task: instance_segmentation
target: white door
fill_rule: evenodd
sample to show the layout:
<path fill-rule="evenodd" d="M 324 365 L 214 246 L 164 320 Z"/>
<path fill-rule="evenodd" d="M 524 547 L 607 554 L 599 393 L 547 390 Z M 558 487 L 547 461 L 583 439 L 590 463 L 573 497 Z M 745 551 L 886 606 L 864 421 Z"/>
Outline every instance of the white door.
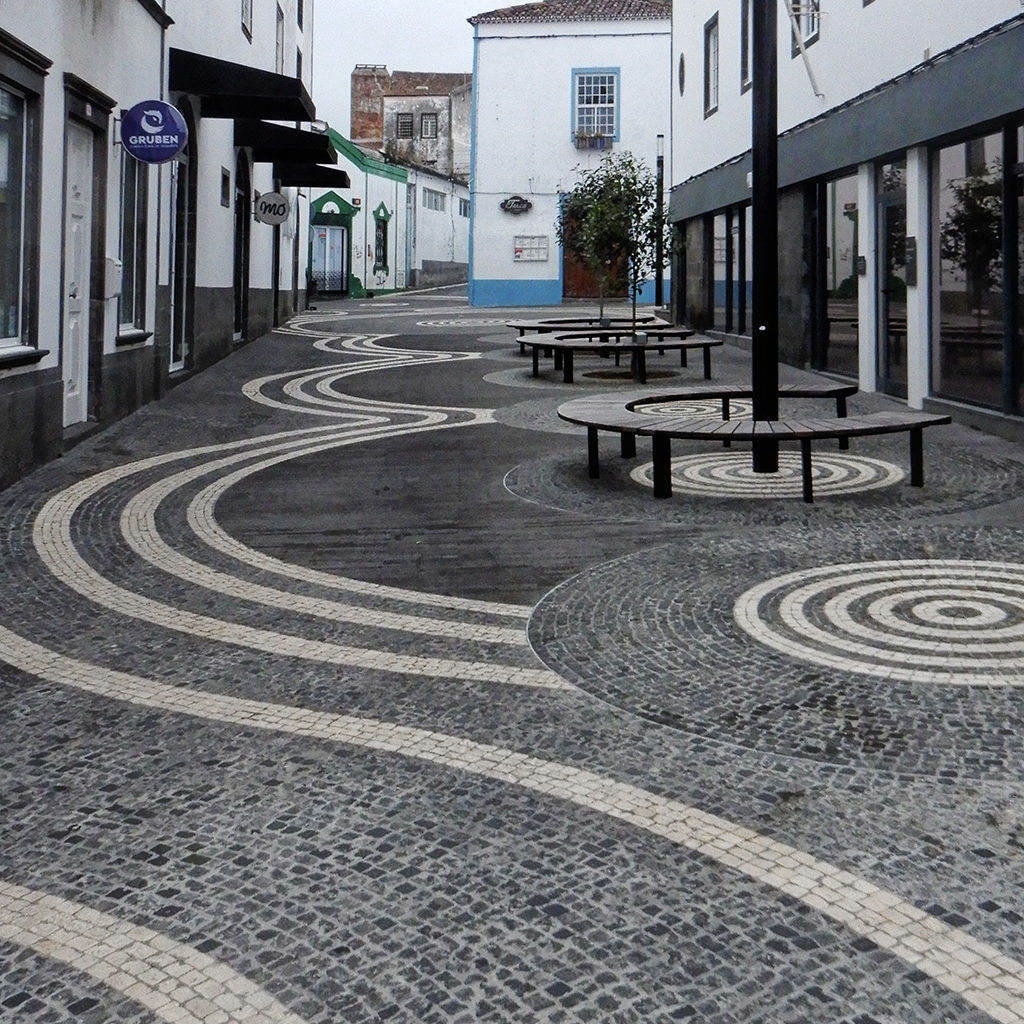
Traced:
<path fill-rule="evenodd" d="M 85 422 L 87 416 L 90 288 L 93 173 L 93 135 L 91 131 L 70 121 L 67 127 L 67 161 L 65 194 L 64 313 L 62 352 L 64 387 L 64 426 Z"/>

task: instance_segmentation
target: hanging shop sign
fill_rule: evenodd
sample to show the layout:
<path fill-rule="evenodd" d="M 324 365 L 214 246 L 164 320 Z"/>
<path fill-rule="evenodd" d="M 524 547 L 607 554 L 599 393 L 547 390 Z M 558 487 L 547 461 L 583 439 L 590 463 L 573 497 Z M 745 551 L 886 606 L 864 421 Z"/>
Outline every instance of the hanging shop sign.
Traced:
<path fill-rule="evenodd" d="M 273 225 L 280 225 L 288 219 L 290 212 L 290 205 L 286 196 L 278 192 L 269 192 L 257 197 L 254 204 L 254 215 L 256 220 L 262 223 Z"/>
<path fill-rule="evenodd" d="M 127 153 L 135 159 L 146 163 L 159 164 L 172 160 L 183 150 L 188 140 L 188 128 L 182 114 L 172 105 L 160 100 L 146 100 L 135 105 L 123 115 L 120 127 L 121 141 Z"/>
<path fill-rule="evenodd" d="M 514 214 L 522 214 L 532 209 L 532 202 L 525 198 L 519 195 L 513 195 L 500 203 L 500 207 L 503 211 Z"/>

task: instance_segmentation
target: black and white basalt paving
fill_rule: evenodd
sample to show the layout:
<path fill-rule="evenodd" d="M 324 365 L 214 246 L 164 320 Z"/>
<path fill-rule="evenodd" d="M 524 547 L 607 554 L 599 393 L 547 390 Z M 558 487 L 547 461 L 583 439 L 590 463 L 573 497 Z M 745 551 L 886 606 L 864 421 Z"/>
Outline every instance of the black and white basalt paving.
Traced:
<path fill-rule="evenodd" d="M 0 1020 L 32 1022 L 576 1022 L 1024 1022 L 1020 688 L 1024 534 L 1011 526 L 973 527 L 962 511 L 1001 504 L 1021 469 L 1012 450 L 962 439 L 936 459 L 937 488 L 918 506 L 900 480 L 849 496 L 863 516 L 823 499 L 818 521 L 785 497 L 762 499 L 763 527 L 750 497 L 711 495 L 656 505 L 624 468 L 587 494 L 576 439 L 546 420 L 552 404 L 503 377 L 491 319 L 406 298 L 302 316 L 0 495 Z M 854 454 L 886 465 L 885 444 Z"/>

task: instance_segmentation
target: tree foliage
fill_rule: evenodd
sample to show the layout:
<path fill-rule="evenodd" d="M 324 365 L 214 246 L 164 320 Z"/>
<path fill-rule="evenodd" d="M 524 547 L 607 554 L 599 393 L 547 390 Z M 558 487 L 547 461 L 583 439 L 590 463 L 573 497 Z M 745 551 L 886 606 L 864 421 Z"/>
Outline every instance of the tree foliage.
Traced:
<path fill-rule="evenodd" d="M 663 266 L 670 249 L 670 239 L 663 214 L 659 209 L 656 178 L 648 166 L 627 153 L 606 156 L 596 168 L 585 170 L 572 190 L 565 195 L 556 229 L 559 243 L 594 274 L 599 283 L 602 317 L 604 310 L 604 299 L 610 283 L 625 275 L 631 300 L 635 330 L 637 299 L 644 284 L 657 268 L 660 235 Z"/>

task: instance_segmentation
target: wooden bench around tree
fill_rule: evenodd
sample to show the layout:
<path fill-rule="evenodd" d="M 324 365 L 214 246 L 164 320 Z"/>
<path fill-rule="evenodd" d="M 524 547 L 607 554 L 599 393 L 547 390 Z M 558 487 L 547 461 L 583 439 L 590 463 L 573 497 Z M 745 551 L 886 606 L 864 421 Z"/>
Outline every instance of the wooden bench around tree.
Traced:
<path fill-rule="evenodd" d="M 620 433 L 622 440 L 622 455 L 626 458 L 635 456 L 635 439 L 638 435 L 652 437 L 654 497 L 661 498 L 671 497 L 671 440 L 753 441 L 768 438 L 781 442 L 797 441 L 800 445 L 804 502 L 813 503 L 812 442 L 824 439 L 839 439 L 841 443 L 855 437 L 908 432 L 910 444 L 911 486 L 923 486 L 923 428 L 950 423 L 952 417 L 909 411 L 897 411 L 831 418 L 800 418 L 772 420 L 679 417 L 644 411 L 644 405 L 653 404 L 658 399 L 638 398 L 626 405 L 621 394 L 589 397 L 562 404 L 557 411 L 561 419 L 587 428 L 589 476 L 599 477 L 598 430 Z M 687 400 L 697 388 L 661 397 L 661 402 Z M 804 393 L 801 397 L 826 397 Z"/>
<path fill-rule="evenodd" d="M 618 328 L 595 328 L 524 340 L 525 344 L 532 349 L 532 372 L 534 377 L 539 377 L 539 357 L 541 348 L 555 356 L 555 369 L 559 368 L 560 360 L 564 383 L 572 383 L 574 379 L 574 353 L 596 352 L 601 355 L 614 354 L 618 365 L 620 353 L 627 352 L 631 354 L 634 379 L 646 384 L 646 356 L 649 349 L 656 349 L 662 354 L 667 350 L 678 350 L 680 354 L 680 366 L 687 367 L 687 351 L 699 349 L 703 352 L 703 368 L 705 380 L 711 376 L 710 348 L 722 346 L 722 340 L 703 337 L 693 338 L 694 330 L 682 327 L 651 328 L 636 337 L 631 326 Z"/>
<path fill-rule="evenodd" d="M 520 354 L 525 354 L 526 346 L 522 339 L 527 332 L 542 334 L 549 334 L 587 328 L 593 326 L 600 326 L 604 321 L 610 328 L 626 324 L 632 325 L 634 319 L 630 316 L 613 317 L 587 316 L 580 317 L 572 317 L 533 319 L 514 319 L 506 322 L 506 326 L 517 330 L 520 341 Z M 660 324 L 671 326 L 653 314 L 639 314 L 636 319 L 637 324 Z"/>

